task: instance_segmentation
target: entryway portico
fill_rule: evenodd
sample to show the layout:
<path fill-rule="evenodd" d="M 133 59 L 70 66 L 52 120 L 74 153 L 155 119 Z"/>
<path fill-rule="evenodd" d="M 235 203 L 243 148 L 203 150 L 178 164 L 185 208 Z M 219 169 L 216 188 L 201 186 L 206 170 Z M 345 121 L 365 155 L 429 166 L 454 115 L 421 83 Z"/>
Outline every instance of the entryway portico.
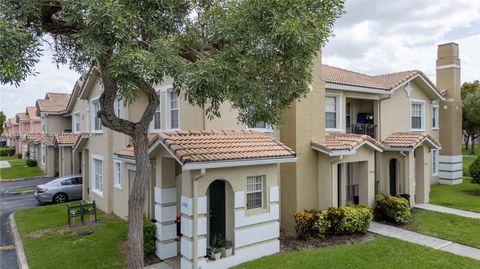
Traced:
<path fill-rule="evenodd" d="M 279 220 L 279 163 L 296 161 L 295 153 L 289 148 L 272 138 L 262 133 L 247 131 L 220 131 L 216 132 L 194 131 L 161 132 L 158 138 L 149 149 L 150 155 L 155 165 L 155 218 L 157 222 L 157 255 L 162 259 L 180 257 L 181 268 L 228 268 L 247 261 L 279 252 L 280 246 L 278 238 L 280 229 Z M 233 245 L 233 255 L 216 260 L 209 259 L 207 249 L 218 245 L 220 238 L 231 241 Z"/>

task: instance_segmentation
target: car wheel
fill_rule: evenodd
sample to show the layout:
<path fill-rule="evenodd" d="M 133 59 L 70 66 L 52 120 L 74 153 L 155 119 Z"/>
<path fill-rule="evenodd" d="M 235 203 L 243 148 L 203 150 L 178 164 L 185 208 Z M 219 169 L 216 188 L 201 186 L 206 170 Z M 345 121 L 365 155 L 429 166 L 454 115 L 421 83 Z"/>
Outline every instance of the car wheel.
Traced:
<path fill-rule="evenodd" d="M 57 204 L 66 202 L 68 199 L 67 195 L 63 193 L 60 193 L 56 194 L 53 198 L 53 203 L 56 203 Z"/>

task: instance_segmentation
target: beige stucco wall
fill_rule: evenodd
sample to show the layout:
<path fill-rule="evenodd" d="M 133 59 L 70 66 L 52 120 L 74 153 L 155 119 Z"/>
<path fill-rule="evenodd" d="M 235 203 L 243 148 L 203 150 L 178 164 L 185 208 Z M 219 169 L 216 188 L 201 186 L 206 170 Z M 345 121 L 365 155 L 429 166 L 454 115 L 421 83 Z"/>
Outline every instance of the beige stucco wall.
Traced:
<path fill-rule="evenodd" d="M 395 132 L 407 132 L 411 131 L 410 114 L 411 105 L 410 100 L 420 100 L 425 101 L 425 130 L 421 131 L 431 135 L 438 140 L 439 136 L 439 129 L 432 129 L 432 101 L 437 101 L 434 103 L 438 105 L 438 100 L 432 100 L 420 87 L 414 79 L 410 83 L 412 90 L 410 97 L 406 94 L 404 86 L 396 90 L 391 96 L 380 101 L 380 140 L 382 141 Z"/>
<path fill-rule="evenodd" d="M 320 54 L 315 61 L 313 69 L 313 73 L 312 90 L 302 99 L 293 103 L 290 109 L 283 115 L 282 120 L 283 125 L 280 129 L 280 140 L 296 152 L 298 159 L 297 163 L 281 164 L 281 181 L 280 185 L 281 195 L 281 221 L 282 229 L 290 233 L 294 233 L 294 221 L 292 216 L 299 210 L 314 208 L 318 207 L 318 202 L 321 198 L 318 193 L 317 185 L 319 164 L 317 160 L 317 154 L 311 147 L 312 138 L 322 141 L 325 136 L 325 123 L 324 108 L 325 90 L 324 81 L 320 78 L 321 62 Z"/>

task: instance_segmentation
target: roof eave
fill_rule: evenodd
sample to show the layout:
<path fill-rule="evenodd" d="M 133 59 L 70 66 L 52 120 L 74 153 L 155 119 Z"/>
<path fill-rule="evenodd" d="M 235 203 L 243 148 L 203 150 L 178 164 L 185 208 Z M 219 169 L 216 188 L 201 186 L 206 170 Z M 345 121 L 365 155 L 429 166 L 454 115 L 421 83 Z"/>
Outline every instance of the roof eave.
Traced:
<path fill-rule="evenodd" d="M 204 169 L 222 168 L 235 167 L 245 166 L 264 165 L 270 164 L 289 163 L 295 162 L 299 159 L 295 156 L 289 156 L 287 157 L 281 157 L 263 158 L 249 159 L 231 160 L 219 161 L 197 162 L 190 162 L 182 165 L 182 171 L 186 171 Z"/>

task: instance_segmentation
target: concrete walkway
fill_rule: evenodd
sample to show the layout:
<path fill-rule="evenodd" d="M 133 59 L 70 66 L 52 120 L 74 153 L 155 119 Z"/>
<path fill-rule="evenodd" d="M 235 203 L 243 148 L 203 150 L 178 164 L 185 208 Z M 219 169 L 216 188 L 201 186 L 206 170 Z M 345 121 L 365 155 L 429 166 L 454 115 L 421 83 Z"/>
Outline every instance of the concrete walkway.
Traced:
<path fill-rule="evenodd" d="M 472 218 L 476 219 L 480 219 L 480 213 L 462 210 L 446 207 L 430 204 L 424 204 L 418 203 L 414 205 L 417 208 L 444 213 L 452 214 L 458 216 Z"/>
<path fill-rule="evenodd" d="M 0 168 L 9 168 L 11 167 L 9 162 L 7 161 L 0 161 Z"/>
<path fill-rule="evenodd" d="M 368 231 L 378 234 L 421 245 L 455 254 L 461 256 L 468 257 L 473 259 L 480 260 L 480 249 L 478 249 L 459 244 L 449 241 L 425 235 L 409 231 L 403 229 L 380 223 L 373 221 Z"/>

